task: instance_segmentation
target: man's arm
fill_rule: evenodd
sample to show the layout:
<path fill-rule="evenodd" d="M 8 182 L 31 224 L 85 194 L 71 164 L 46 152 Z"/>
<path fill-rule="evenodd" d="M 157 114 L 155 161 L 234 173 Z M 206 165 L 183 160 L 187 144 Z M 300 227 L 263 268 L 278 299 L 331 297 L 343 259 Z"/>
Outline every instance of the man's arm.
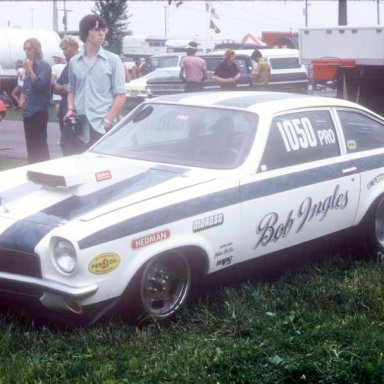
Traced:
<path fill-rule="evenodd" d="M 114 99 L 111 108 L 108 113 L 105 117 L 102 123 L 105 129 L 108 130 L 112 126 L 115 119 L 120 120 L 122 108 L 126 100 L 126 95 L 124 94 L 117 94 Z"/>

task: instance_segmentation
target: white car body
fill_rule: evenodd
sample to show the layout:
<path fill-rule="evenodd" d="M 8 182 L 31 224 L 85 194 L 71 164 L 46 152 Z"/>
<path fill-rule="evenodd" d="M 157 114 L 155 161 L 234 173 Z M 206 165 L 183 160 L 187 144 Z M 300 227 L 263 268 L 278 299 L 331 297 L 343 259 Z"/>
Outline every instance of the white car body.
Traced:
<path fill-rule="evenodd" d="M 151 79 L 176 78 L 178 77 L 180 71 L 180 67 L 171 67 L 167 68 L 159 68 L 145 75 L 126 83 L 125 87 L 126 89 L 126 97 L 134 99 L 144 99 L 148 97 L 146 89 L 147 81 Z"/>
<path fill-rule="evenodd" d="M 0 172 L 0 285 L 3 290 L 27 295 L 33 289 L 41 303 L 49 310 L 59 309 L 81 315 L 93 306 L 105 307 L 120 300 L 131 289 L 137 275 L 143 273 L 160 254 L 184 255 L 189 264 L 191 273 L 209 274 L 243 262 L 357 226 L 384 191 L 384 119 L 358 105 L 342 100 L 281 93 L 231 91 L 176 95 L 158 98 L 141 104 L 93 147 L 83 154 Z M 233 136 L 223 156 L 212 141 L 206 146 L 182 141 L 187 140 L 209 140 L 216 131 L 208 125 L 226 114 L 234 121 Z M 365 148 L 344 132 L 349 129 L 348 117 L 363 118 L 356 126 L 375 136 L 372 147 Z M 55 248 L 61 238 L 73 245 L 75 260 L 69 257 L 59 264 Z M 189 279 L 185 291 L 174 305 L 163 313 L 157 308 L 151 310 L 152 296 L 146 312 L 153 317 L 163 318 L 173 313 L 184 300 L 189 287 Z M 187 131 L 196 121 L 199 125 L 198 131 Z M 219 141 L 224 137 L 224 129 L 221 125 L 220 135 L 214 140 Z M 364 118 L 371 124 L 361 125 Z"/>

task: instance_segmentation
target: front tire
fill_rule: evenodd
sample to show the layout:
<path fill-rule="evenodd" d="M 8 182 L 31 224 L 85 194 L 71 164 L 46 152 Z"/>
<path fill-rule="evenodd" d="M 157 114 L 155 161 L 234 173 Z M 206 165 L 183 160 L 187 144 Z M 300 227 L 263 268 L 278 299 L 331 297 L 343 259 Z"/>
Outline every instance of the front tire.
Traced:
<path fill-rule="evenodd" d="M 191 271 L 189 263 L 184 254 L 175 251 L 159 255 L 148 261 L 143 270 L 140 278 L 139 293 L 140 303 L 144 313 L 150 318 L 158 320 L 163 320 L 172 317 L 179 307 L 187 301 L 191 286 Z"/>

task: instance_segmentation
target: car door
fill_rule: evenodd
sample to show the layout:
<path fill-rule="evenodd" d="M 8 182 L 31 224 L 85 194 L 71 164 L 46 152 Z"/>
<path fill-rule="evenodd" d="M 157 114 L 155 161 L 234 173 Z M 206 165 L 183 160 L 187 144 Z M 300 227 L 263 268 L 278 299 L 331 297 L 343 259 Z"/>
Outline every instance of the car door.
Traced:
<path fill-rule="evenodd" d="M 368 113 L 368 112 L 350 108 L 337 108 L 337 114 L 343 133 L 345 139 L 346 157 L 355 164 L 359 171 L 361 179 L 360 200 L 358 213 L 356 219 L 356 223 L 359 223 L 379 195 L 383 195 L 384 169 L 384 122 L 382 118 Z"/>
<path fill-rule="evenodd" d="M 256 173 L 243 178 L 240 182 L 242 206 L 242 218 L 243 254 L 245 259 L 256 257 L 305 242 L 343 229 L 352 225 L 359 199 L 359 175 L 355 166 L 344 159 L 340 154 L 339 138 L 329 109 L 304 110 L 276 115 L 270 121 L 264 147 Z"/>

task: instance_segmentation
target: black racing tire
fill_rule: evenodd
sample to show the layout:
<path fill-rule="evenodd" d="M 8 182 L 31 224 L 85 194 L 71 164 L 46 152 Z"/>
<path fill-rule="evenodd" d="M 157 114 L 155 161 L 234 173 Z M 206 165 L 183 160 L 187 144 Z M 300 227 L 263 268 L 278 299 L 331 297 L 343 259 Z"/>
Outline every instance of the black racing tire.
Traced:
<path fill-rule="evenodd" d="M 153 258 L 146 264 L 141 276 L 140 285 L 140 302 L 146 314 L 153 319 L 162 320 L 172 317 L 179 307 L 187 301 L 188 296 L 191 286 L 191 271 L 189 263 L 187 259 L 182 253 L 176 252 L 171 252 L 162 254 Z"/>
<path fill-rule="evenodd" d="M 178 309 L 188 301 L 191 292 L 192 280 L 192 274 L 190 265 L 186 256 L 181 252 L 176 250 L 160 254 L 152 258 L 138 271 L 133 280 L 126 290 L 121 309 L 125 318 L 132 322 L 140 324 L 144 324 L 154 321 L 164 321 L 173 319 Z"/>
<path fill-rule="evenodd" d="M 364 242 L 365 246 L 366 258 L 380 262 L 384 262 L 384 196 L 381 196 L 376 202 L 374 206 L 370 210 L 367 220 L 363 221 L 363 225 L 362 227 L 365 233 L 365 240 Z"/>
<path fill-rule="evenodd" d="M 375 209 L 374 216 L 374 234 L 375 242 L 374 253 L 373 255 L 376 260 L 381 262 L 384 261 L 384 197 L 381 197 L 378 202 Z"/>

